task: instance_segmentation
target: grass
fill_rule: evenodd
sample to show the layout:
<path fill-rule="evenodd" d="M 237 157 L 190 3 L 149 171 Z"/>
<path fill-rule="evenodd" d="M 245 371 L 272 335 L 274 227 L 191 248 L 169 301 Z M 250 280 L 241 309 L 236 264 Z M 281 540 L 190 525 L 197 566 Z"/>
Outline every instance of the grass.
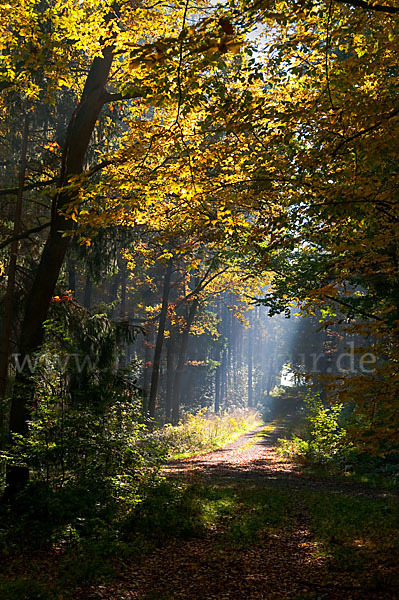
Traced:
<path fill-rule="evenodd" d="M 345 472 L 345 467 L 337 467 L 333 465 L 317 465 L 309 463 L 300 465 L 302 472 L 315 477 L 333 480 L 340 482 L 350 482 L 354 484 L 364 484 L 377 489 L 384 490 L 388 492 L 397 492 L 399 489 L 399 480 L 397 477 L 393 478 L 391 476 L 371 470 L 357 469 L 349 472 Z"/>
<path fill-rule="evenodd" d="M 185 486 L 166 483 L 155 505 L 153 497 L 144 510 L 147 518 L 143 520 L 143 513 L 137 515 L 133 530 L 141 523 L 142 532 L 158 540 L 166 540 L 171 537 L 184 539 L 201 538 L 216 532 L 215 551 L 231 552 L 260 545 L 268 535 L 298 529 L 298 520 L 305 520 L 310 535 L 314 542 L 313 557 L 314 561 L 324 560 L 334 569 L 349 573 L 360 580 L 365 579 L 370 583 L 369 564 L 377 577 L 379 570 L 376 566 L 379 560 L 388 569 L 396 566 L 399 555 L 399 513 L 396 498 L 384 498 L 354 497 L 350 495 L 304 489 L 288 490 L 279 486 L 240 485 L 224 486 Z"/>
<path fill-rule="evenodd" d="M 346 446 L 346 441 L 343 437 L 343 444 L 340 452 L 335 456 L 322 456 L 326 439 L 321 439 L 322 443 L 318 449 L 318 440 L 313 440 L 313 452 L 309 440 L 309 425 L 306 412 L 298 410 L 285 430 L 283 439 L 277 440 L 277 452 L 286 457 L 290 457 L 293 461 L 300 464 L 302 472 L 317 477 L 370 485 L 380 489 L 395 491 L 399 490 L 399 454 L 389 455 L 385 458 L 373 456 L 366 453 L 359 453 L 354 445 L 350 443 Z"/>
<path fill-rule="evenodd" d="M 184 541 L 204 542 L 209 549 L 205 559 L 212 565 L 219 564 L 222 572 L 229 559 L 267 550 L 268 560 L 271 565 L 277 564 L 280 556 L 301 569 L 300 556 L 306 545 L 308 578 L 322 566 L 329 586 L 337 573 L 368 591 L 381 590 L 388 594 L 399 587 L 397 565 L 399 561 L 399 513 L 397 499 L 389 496 L 373 497 L 373 488 L 367 495 L 359 495 L 356 486 L 347 493 L 335 493 L 331 488 L 323 490 L 319 481 L 317 487 L 287 486 L 285 481 L 249 480 L 245 484 L 237 482 L 205 484 L 162 480 L 150 488 L 141 502 L 130 509 L 112 530 L 100 527 L 68 544 L 29 555 L 29 560 L 4 555 L 4 568 L 0 575 L 0 599 L 5 600 L 74 600 L 81 597 L 75 591 L 80 587 L 118 582 L 124 569 L 144 561 L 156 547 L 180 548 Z M 202 452 L 227 443 L 258 424 L 257 415 L 253 413 L 240 418 L 225 415 L 216 421 L 200 414 L 179 425 L 180 432 L 191 452 L 200 446 Z M 278 422 L 277 418 L 262 429 L 245 447 L 249 447 L 272 432 Z M 322 587 L 319 595 L 298 595 L 297 599 L 326 598 Z M 198 436 L 198 426 L 206 425 L 206 435 Z M 165 589 L 164 600 L 175 597 L 169 589 Z M 159 594 L 145 598 L 162 600 Z"/>
<path fill-rule="evenodd" d="M 280 419 L 276 417 L 272 422 L 265 426 L 248 440 L 247 442 L 240 447 L 241 451 L 247 450 L 266 438 L 270 433 L 272 433 L 280 421 Z"/>
<path fill-rule="evenodd" d="M 281 539 L 305 527 L 312 541 L 311 559 L 316 565 L 321 559 L 333 572 L 337 569 L 348 574 L 363 585 L 391 588 L 399 583 L 392 573 L 399 559 L 399 513 L 396 499 L 363 497 L 303 488 L 288 489 L 280 484 L 265 484 L 253 483 L 225 485 L 190 485 L 177 482 L 162 481 L 120 524 L 119 540 L 111 542 L 97 534 L 97 539 L 88 540 L 77 548 L 73 548 L 48 562 L 44 556 L 33 558 L 29 567 L 18 565 L 18 576 L 9 582 L 10 572 L 0 575 L 0 597 L 5 600 L 56 600 L 61 592 L 64 599 L 75 598 L 73 591 L 77 585 L 100 583 L 117 579 L 119 565 L 130 561 L 139 562 L 157 546 L 167 545 L 172 540 L 189 540 L 202 539 L 212 536 L 213 541 L 210 562 L 222 554 L 229 556 L 261 546 L 271 535 Z M 52 564 L 52 586 L 47 586 L 48 564 Z M 382 582 L 381 571 L 385 573 Z"/>
<path fill-rule="evenodd" d="M 220 448 L 234 441 L 242 435 L 263 423 L 258 412 L 250 410 L 239 410 L 219 415 L 208 413 L 206 409 L 202 409 L 195 415 L 188 415 L 177 427 L 167 426 L 158 431 L 163 442 L 169 449 L 169 458 L 173 460 L 191 457 Z"/>

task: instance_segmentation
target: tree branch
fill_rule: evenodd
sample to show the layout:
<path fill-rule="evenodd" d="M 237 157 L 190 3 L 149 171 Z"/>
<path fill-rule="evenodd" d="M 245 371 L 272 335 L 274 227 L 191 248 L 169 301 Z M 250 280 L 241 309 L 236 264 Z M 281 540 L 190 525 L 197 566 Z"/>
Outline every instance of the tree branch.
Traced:
<path fill-rule="evenodd" d="M 31 234 L 40 232 L 50 226 L 50 222 L 47 222 L 41 225 L 30 229 L 18 234 L 19 235 L 12 236 L 0 244 L 0 249 L 2 249 L 11 243 L 25 238 L 30 236 Z"/>
<path fill-rule="evenodd" d="M 387 5 L 375 4 L 368 2 L 364 0 L 336 0 L 336 2 L 350 6 L 363 8 L 367 10 L 370 10 L 378 12 L 382 12 L 388 14 L 399 14 L 399 7 L 396 7 Z"/>
<path fill-rule="evenodd" d="M 107 91 L 104 93 L 103 100 L 104 104 L 111 102 L 116 102 L 124 100 L 147 97 L 148 95 L 148 89 L 143 88 L 142 90 L 136 89 L 128 89 L 124 92 L 112 93 Z"/>
<path fill-rule="evenodd" d="M 359 308 L 352 305 L 351 303 L 327 294 L 324 294 L 323 297 L 339 304 L 346 307 L 351 309 L 354 313 L 357 313 L 369 319 L 374 319 L 380 322 L 384 322 L 384 319 L 376 315 L 367 312 Z"/>
<path fill-rule="evenodd" d="M 347 138 L 343 139 L 333 151 L 330 155 L 335 156 L 342 147 L 354 140 L 358 138 L 379 128 L 383 123 L 383 122 L 388 120 L 399 115 L 399 109 L 395 109 L 390 112 L 382 116 L 380 121 L 377 122 L 373 125 L 359 131 Z M 341 1 L 343 0 L 336 0 Z M 399 14 L 399 8 L 398 11 Z"/>
<path fill-rule="evenodd" d="M 56 180 L 55 178 L 47 180 L 24 186 L 24 191 L 32 190 L 34 189 L 46 187 L 55 182 Z M 9 195 L 13 195 L 17 194 L 18 190 L 18 188 L 2 188 L 4 189 L 0 189 L 0 196 Z"/>

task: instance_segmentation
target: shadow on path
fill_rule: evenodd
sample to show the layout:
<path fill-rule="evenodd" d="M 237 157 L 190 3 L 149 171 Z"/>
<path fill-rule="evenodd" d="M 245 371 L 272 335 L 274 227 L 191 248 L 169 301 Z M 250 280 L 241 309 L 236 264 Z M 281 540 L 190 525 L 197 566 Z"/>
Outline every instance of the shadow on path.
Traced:
<path fill-rule="evenodd" d="M 271 483 L 276 483 L 288 488 L 302 488 L 328 491 L 335 494 L 341 493 L 378 498 L 395 497 L 396 493 L 380 490 L 372 485 L 317 476 L 304 473 L 299 464 L 294 464 L 275 450 L 278 439 L 282 437 L 292 416 L 288 415 L 276 425 L 272 431 L 268 430 L 270 423 L 262 425 L 243 435 L 234 442 L 225 447 L 196 457 L 168 462 L 164 470 L 165 475 L 174 478 L 178 477 L 189 478 L 197 477 L 203 479 L 205 483 L 237 483 L 251 480 L 258 485 L 265 485 Z"/>

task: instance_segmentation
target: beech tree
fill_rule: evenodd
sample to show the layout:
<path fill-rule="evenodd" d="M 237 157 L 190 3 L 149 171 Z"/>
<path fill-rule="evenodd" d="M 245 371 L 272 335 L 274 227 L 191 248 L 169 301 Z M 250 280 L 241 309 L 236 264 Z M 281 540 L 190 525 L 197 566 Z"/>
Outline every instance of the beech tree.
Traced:
<path fill-rule="evenodd" d="M 138 116 L 151 105 L 169 106 L 174 113 L 174 130 L 179 129 L 181 118 L 184 114 L 183 98 L 187 93 L 186 86 L 192 86 L 201 66 L 209 65 L 204 53 L 228 52 L 228 45 L 235 49 L 232 29 L 224 24 L 229 22 L 212 16 L 214 10 L 199 6 L 190 7 L 188 2 L 176 6 L 172 14 L 169 5 L 108 1 L 100 5 L 88 0 L 77 5 L 73 2 L 57 2 L 9 3 L 3 9 L 1 30 L 3 54 L 1 90 L 5 99 L 11 94 L 22 94 L 32 109 L 44 102 L 54 107 L 54 117 L 60 105 L 63 90 L 66 86 L 72 95 L 72 108 L 59 157 L 59 167 L 55 168 L 56 186 L 52 191 L 51 218 L 48 235 L 28 297 L 20 333 L 19 352 L 22 357 L 29 356 L 38 349 L 43 339 L 43 326 L 77 219 L 76 214 L 82 190 L 91 176 L 111 163 L 121 162 L 132 152 L 127 146 L 103 156 L 98 164 L 87 164 L 88 151 L 101 112 L 107 104 L 113 109 L 114 103 L 123 102 Z M 18 373 L 11 407 L 10 434 L 26 435 L 28 409 L 31 393 L 28 373 Z M 11 498 L 26 482 L 29 475 L 26 467 L 9 467 L 7 475 L 7 493 Z M 138 144 L 143 165 L 152 146 L 137 136 L 131 144 L 134 153 Z M 209 11 L 208 16 L 201 19 L 202 9 Z M 40 178 L 34 184 L 41 186 L 44 181 Z M 54 137 L 48 141 L 58 148 Z M 176 134 L 165 130 L 164 137 Z"/>

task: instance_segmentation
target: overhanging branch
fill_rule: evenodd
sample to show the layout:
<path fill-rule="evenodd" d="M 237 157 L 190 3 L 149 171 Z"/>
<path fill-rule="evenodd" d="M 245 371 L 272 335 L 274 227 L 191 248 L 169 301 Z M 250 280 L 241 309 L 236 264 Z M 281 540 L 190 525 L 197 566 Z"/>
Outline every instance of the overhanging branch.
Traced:
<path fill-rule="evenodd" d="M 336 2 L 347 5 L 355 7 L 359 7 L 364 9 L 378 12 L 382 12 L 388 14 L 399 14 L 399 7 L 393 7 L 395 6 L 377 4 L 371 3 L 364 0 L 336 0 Z"/>
<path fill-rule="evenodd" d="M 0 250 L 13 242 L 29 237 L 32 234 L 37 233 L 45 229 L 50 226 L 51 222 L 47 222 L 39 226 L 29 229 L 17 235 L 13 236 L 12 236 L 0 244 Z"/>

